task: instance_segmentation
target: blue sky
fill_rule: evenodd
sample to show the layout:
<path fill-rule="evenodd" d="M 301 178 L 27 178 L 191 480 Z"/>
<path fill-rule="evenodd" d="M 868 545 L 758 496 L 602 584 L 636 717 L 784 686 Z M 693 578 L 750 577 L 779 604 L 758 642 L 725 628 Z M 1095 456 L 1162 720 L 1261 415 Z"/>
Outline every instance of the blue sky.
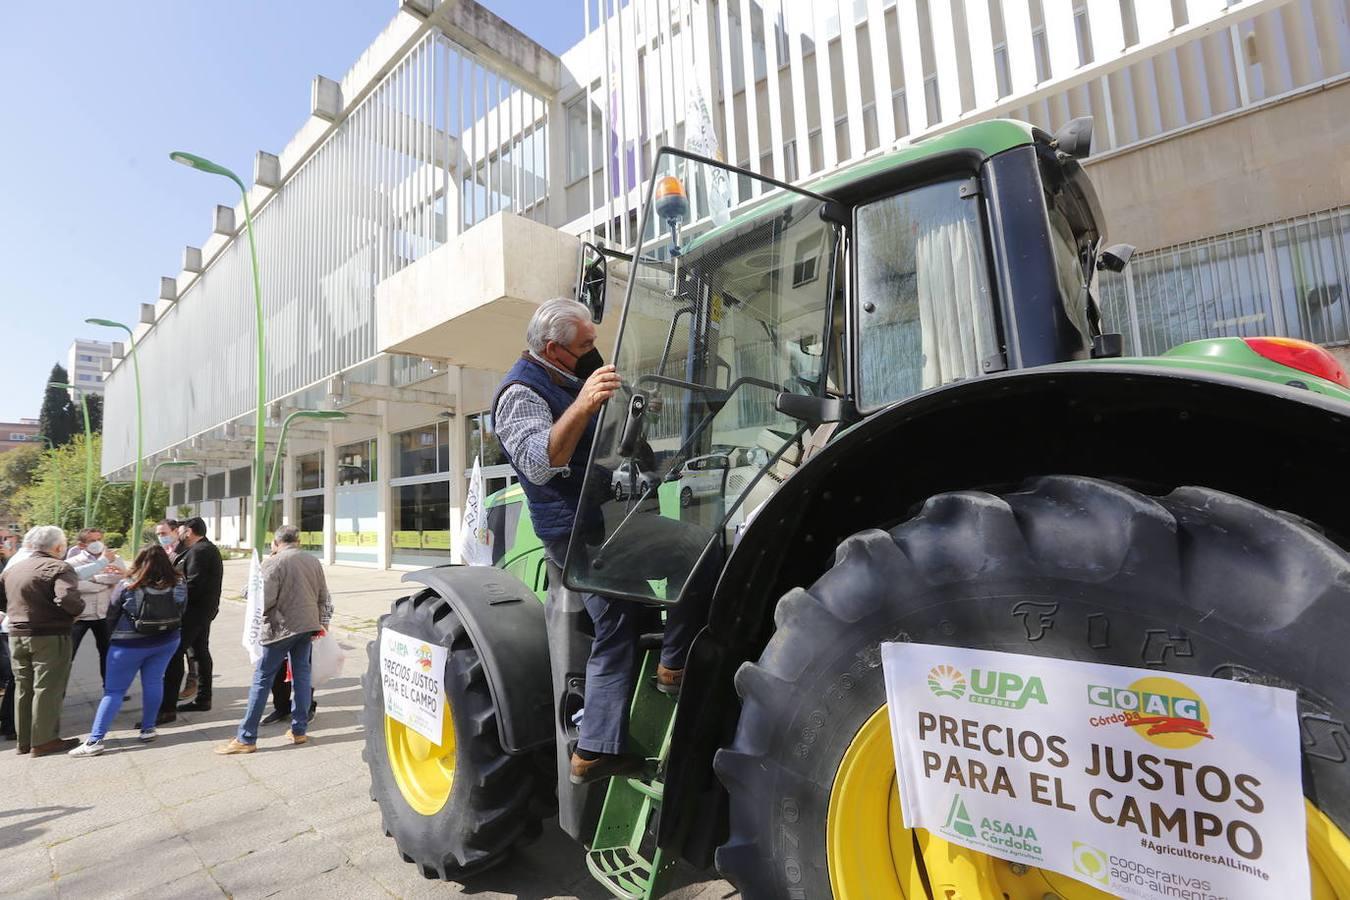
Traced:
<path fill-rule="evenodd" d="M 227 182 L 194 174 L 166 159 L 170 149 L 190 149 L 250 175 L 256 150 L 279 152 L 308 116 L 310 81 L 316 73 L 339 79 L 396 13 L 396 0 L 232 0 L 217 3 L 158 0 L 113 3 L 77 2 L 0 3 L 0 79 L 4 124 L 0 129 L 0 170 L 7 178 L 0 201 L 0 344 L 5 374 L 0 395 L 0 422 L 37 416 L 47 375 L 74 338 L 117 339 L 82 321 L 91 315 L 133 322 L 141 304 L 157 297 L 160 275 L 177 275 L 184 245 L 200 246 L 209 233 L 213 205 L 235 203 Z M 557 54 L 582 37 L 582 5 L 576 0 L 479 0 Z"/>

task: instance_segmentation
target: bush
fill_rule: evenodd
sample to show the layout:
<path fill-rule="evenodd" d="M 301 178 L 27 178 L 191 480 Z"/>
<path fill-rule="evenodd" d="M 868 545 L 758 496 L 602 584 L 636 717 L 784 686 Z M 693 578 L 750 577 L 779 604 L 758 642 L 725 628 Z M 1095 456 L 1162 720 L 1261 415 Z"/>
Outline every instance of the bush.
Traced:
<path fill-rule="evenodd" d="M 104 533 L 103 538 L 103 542 L 107 548 L 120 549 L 125 543 L 125 534 L 118 532 L 113 532 L 109 531 Z"/>

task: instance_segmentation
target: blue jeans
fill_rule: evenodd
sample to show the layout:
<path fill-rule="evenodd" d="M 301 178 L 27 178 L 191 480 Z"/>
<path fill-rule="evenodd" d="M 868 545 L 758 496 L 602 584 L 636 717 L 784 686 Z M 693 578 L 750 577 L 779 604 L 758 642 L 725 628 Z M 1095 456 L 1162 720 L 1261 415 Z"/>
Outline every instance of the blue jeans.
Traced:
<path fill-rule="evenodd" d="M 579 728 L 578 747 L 594 753 L 617 754 L 624 752 L 629 707 L 632 700 L 636 670 L 638 640 L 645 610 L 641 605 L 628 600 L 583 592 L 582 602 L 593 623 L 594 637 L 586 668 L 584 710 Z M 701 622 L 689 615 L 685 603 L 668 607 L 661 658 L 661 664 L 673 669 L 682 669 L 694 635 Z M 550 560 L 561 568 L 567 552 L 567 540 L 545 541 L 545 551 Z"/>
<path fill-rule="evenodd" d="M 89 742 L 101 741 L 106 735 L 122 704 L 124 696 L 139 671 L 141 678 L 143 711 L 141 731 L 153 730 L 160 707 L 164 685 L 164 672 L 178 646 L 178 634 L 174 633 L 150 646 L 127 646 L 121 641 L 111 641 L 108 652 L 104 691 L 88 738 Z"/>
<path fill-rule="evenodd" d="M 237 730 L 237 741 L 251 745 L 256 743 L 257 734 L 274 678 L 289 656 L 292 671 L 293 691 L 291 715 L 292 721 L 291 732 L 296 735 L 306 734 L 312 692 L 310 674 L 312 634 L 305 633 L 263 646 L 263 657 L 255 668 L 245 715 Z"/>

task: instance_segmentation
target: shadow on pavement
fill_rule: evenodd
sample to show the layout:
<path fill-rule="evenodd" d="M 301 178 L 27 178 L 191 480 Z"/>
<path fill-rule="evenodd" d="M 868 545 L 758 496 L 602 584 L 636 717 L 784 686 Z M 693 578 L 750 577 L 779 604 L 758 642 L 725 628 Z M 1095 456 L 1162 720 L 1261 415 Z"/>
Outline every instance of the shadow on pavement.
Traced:
<path fill-rule="evenodd" d="M 0 825 L 0 847 L 17 847 L 24 843 L 45 833 L 46 829 L 41 826 L 62 817 L 86 811 L 93 807 L 49 806 L 7 810 L 0 810 L 0 820 L 16 817 L 27 817 L 26 820 Z"/>

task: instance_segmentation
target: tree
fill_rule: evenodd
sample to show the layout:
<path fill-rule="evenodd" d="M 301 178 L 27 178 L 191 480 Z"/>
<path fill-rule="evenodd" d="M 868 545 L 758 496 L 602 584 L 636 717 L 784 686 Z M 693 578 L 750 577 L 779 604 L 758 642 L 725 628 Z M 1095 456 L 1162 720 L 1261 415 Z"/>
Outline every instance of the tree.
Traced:
<path fill-rule="evenodd" d="M 87 395 L 86 399 L 91 431 L 95 434 L 101 434 L 103 414 L 103 395 L 92 393 Z M 83 426 L 82 420 L 79 425 Z"/>
<path fill-rule="evenodd" d="M 31 484 L 44 455 L 44 447 L 36 443 L 16 448 L 0 455 L 0 523 L 7 524 L 24 521 L 24 517 L 20 512 L 16 501 L 20 491 Z"/>
<path fill-rule="evenodd" d="M 39 419 L 40 430 L 51 442 L 53 446 L 58 447 L 68 444 L 74 435 L 83 433 L 83 423 L 67 390 L 50 386 L 51 382 L 68 383 L 68 374 L 65 368 L 58 363 L 52 368 L 45 391 Z"/>

